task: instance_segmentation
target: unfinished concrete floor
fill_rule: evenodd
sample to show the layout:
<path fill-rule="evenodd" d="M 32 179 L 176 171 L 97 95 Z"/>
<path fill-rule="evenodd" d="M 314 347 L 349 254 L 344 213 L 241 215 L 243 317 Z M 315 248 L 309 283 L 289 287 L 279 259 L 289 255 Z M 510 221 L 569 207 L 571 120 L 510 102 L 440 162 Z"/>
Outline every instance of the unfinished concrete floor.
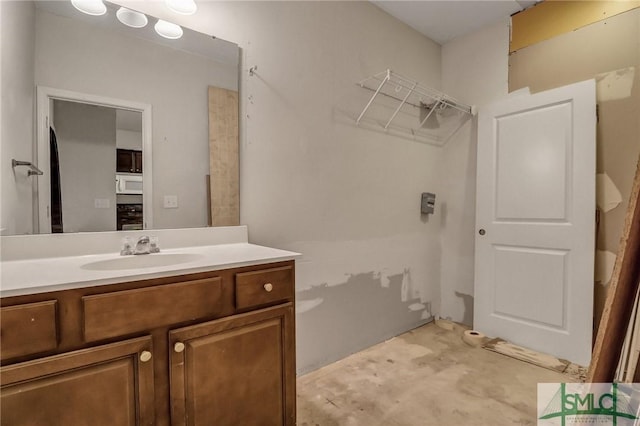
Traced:
<path fill-rule="evenodd" d="M 487 426 L 536 425 L 536 391 L 538 382 L 573 382 L 571 377 L 480 348 L 471 347 L 462 341 L 457 332 L 445 330 L 431 323 L 298 378 L 298 426 L 348 426 L 352 425 L 373 426 L 421 426 L 476 425 Z"/>

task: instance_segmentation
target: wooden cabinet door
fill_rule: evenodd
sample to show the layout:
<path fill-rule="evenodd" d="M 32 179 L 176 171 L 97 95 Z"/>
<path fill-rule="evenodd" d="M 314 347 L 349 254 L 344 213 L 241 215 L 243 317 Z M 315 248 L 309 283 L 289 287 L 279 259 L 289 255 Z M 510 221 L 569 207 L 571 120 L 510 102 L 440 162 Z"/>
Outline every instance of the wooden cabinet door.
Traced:
<path fill-rule="evenodd" d="M 172 425 L 225 426 L 252 425 L 295 425 L 295 353 L 293 315 L 293 304 L 287 304 L 174 330 L 169 333 L 171 376 Z"/>
<path fill-rule="evenodd" d="M 116 171 L 119 172 L 131 173 L 135 172 L 134 156 L 131 150 L 123 149 L 116 149 L 117 156 L 116 161 Z"/>
<path fill-rule="evenodd" d="M 116 162 L 116 172 L 133 173 L 143 173 L 142 166 L 143 168 L 142 157 L 142 151 L 137 150 L 121 149 L 116 150 L 117 155 Z"/>
<path fill-rule="evenodd" d="M 151 358 L 151 337 L 142 337 L 6 366 L 0 369 L 0 402 L 2 415 L 0 421 L 2 426 L 41 425 L 57 426 L 84 425 L 99 426 L 154 425 L 154 401 L 153 362 Z"/>
<path fill-rule="evenodd" d="M 143 167 L 142 158 L 142 151 L 133 151 L 134 163 L 134 168 L 136 173 L 141 173 L 143 172 L 142 167 Z"/>

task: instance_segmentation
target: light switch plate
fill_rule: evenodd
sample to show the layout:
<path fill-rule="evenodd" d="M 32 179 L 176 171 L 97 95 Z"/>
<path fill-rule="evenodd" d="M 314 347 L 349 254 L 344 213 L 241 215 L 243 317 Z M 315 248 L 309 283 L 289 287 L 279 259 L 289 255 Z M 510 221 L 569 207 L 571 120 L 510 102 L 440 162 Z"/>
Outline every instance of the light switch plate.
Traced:
<path fill-rule="evenodd" d="M 178 208 L 178 196 L 176 195 L 165 195 L 164 198 L 163 207 L 168 209 L 173 208 Z"/>
<path fill-rule="evenodd" d="M 436 195 L 432 193 L 422 193 L 421 198 L 421 213 L 424 214 L 432 214 L 434 213 L 435 205 L 435 201 Z"/>

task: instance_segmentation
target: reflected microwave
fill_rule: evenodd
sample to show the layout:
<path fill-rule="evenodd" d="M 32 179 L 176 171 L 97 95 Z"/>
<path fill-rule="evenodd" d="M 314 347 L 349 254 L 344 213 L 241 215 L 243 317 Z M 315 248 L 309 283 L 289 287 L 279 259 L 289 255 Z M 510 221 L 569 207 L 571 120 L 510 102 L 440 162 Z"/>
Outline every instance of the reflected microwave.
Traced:
<path fill-rule="evenodd" d="M 136 175 L 116 174 L 116 194 L 143 194 L 143 177 L 140 175 Z"/>

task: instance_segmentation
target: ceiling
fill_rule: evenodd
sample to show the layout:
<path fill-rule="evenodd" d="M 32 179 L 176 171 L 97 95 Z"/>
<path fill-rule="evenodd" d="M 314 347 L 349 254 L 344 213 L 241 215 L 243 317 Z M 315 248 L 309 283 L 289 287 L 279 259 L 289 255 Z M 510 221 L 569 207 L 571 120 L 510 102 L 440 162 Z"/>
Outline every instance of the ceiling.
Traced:
<path fill-rule="evenodd" d="M 509 16 L 514 13 L 536 4 L 537 0 L 429 0 L 415 1 L 393 0 L 372 0 L 373 3 L 391 15 L 438 43 L 443 44 L 460 36 L 466 35 Z"/>

